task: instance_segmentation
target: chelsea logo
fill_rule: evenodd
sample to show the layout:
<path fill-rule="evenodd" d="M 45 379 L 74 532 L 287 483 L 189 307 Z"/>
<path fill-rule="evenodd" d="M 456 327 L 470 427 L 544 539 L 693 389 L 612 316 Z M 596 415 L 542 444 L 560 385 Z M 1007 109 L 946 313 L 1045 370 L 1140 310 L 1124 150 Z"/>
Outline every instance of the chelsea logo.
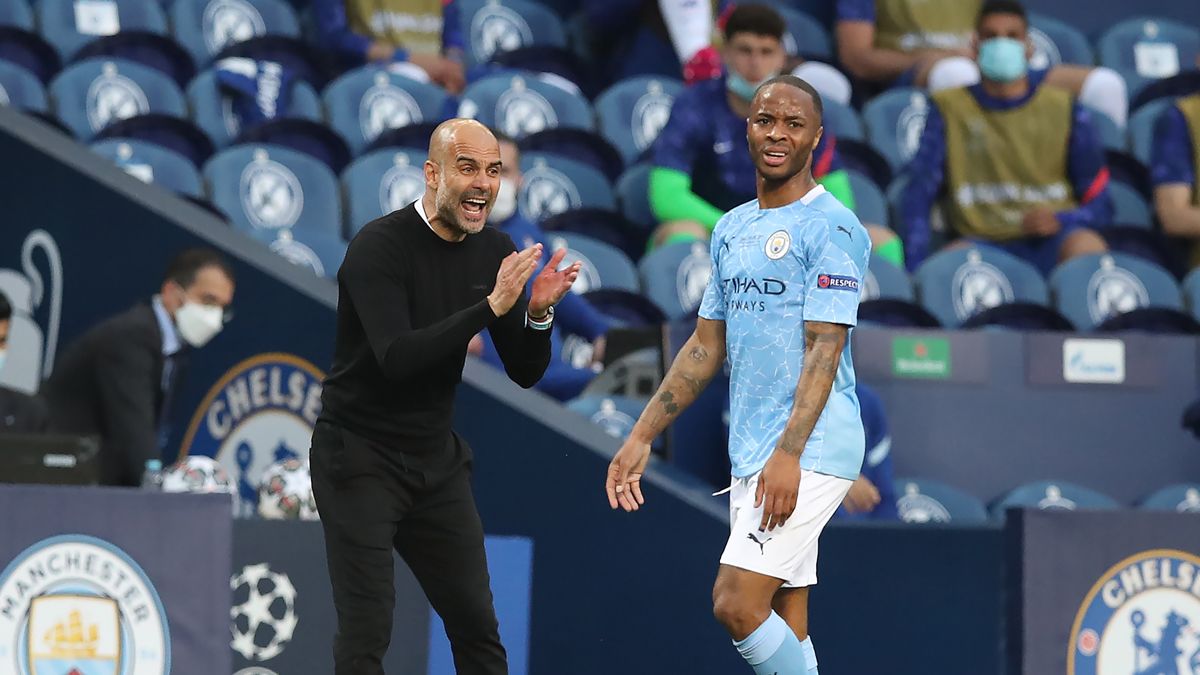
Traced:
<path fill-rule="evenodd" d="M 273 463 L 286 459 L 307 457 L 314 425 L 321 409 L 323 372 L 307 361 L 289 354 L 267 353 L 244 360 L 233 367 L 210 389 L 192 419 L 181 447 L 181 458 L 190 454 L 215 457 L 236 481 L 235 514 L 251 514 L 257 511 L 259 480 L 264 469 Z"/>
<path fill-rule="evenodd" d="M 1177 550 L 1159 549 L 1144 552 L 1121 561 L 1107 571 L 1088 593 L 1077 615 L 1071 634 L 1068 656 L 1068 675 L 1136 675 L 1140 674 L 1195 675 L 1200 672 L 1200 557 Z"/>
<path fill-rule="evenodd" d="M 779 230 L 771 235 L 767 240 L 765 247 L 765 254 L 771 260 L 779 260 L 787 253 L 790 248 L 791 241 L 790 234 L 785 230 Z"/>

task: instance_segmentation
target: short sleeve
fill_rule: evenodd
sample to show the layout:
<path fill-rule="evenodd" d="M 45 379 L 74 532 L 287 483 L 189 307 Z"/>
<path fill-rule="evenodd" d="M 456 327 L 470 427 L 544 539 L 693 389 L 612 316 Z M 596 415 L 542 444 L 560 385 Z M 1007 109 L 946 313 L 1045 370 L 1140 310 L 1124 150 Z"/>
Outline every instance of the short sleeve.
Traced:
<path fill-rule="evenodd" d="M 653 146 L 653 162 L 655 166 L 676 170 L 691 175 L 700 149 L 704 145 L 703 138 L 710 123 L 703 105 L 697 105 L 694 89 L 686 91 L 678 98 L 672 107 L 670 116 L 657 137 Z"/>
<path fill-rule="evenodd" d="M 818 235 L 811 248 L 805 282 L 806 293 L 803 316 L 803 320 L 855 326 L 857 322 L 857 313 L 867 255 L 864 242 L 856 241 L 866 238 L 867 234 L 864 228 L 856 223 L 847 222 L 842 225 L 835 221 L 826 226 L 824 233 Z"/>
<path fill-rule="evenodd" d="M 1159 116 L 1154 129 L 1150 168 L 1152 182 L 1155 187 L 1171 184 L 1186 184 L 1190 186 L 1194 181 L 1194 172 L 1191 141 L 1186 119 L 1177 106 L 1170 106 Z"/>
<path fill-rule="evenodd" d="M 699 316 L 706 319 L 720 321 L 726 321 L 726 305 L 720 270 L 719 258 L 722 251 L 726 249 L 724 235 L 721 226 L 724 220 L 724 216 L 718 223 L 710 242 L 710 252 L 712 268 L 710 279 L 703 296 L 698 312 Z"/>

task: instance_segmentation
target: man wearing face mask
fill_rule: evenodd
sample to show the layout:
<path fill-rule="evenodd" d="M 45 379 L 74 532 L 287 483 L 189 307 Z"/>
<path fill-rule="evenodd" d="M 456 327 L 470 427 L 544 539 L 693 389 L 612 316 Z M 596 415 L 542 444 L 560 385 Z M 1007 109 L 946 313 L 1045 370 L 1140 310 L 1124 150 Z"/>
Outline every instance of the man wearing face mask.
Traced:
<path fill-rule="evenodd" d="M 1065 91 L 1044 85 L 1042 78 L 1028 71 L 1028 59 L 1033 50 L 1028 38 L 1028 22 L 1023 6 L 1012 0 L 991 0 L 983 6 L 977 24 L 977 59 L 983 79 L 978 85 L 934 93 L 918 151 L 907 169 L 908 182 L 902 205 L 907 263 L 914 270 L 930 252 L 931 210 L 940 195 L 948 226 L 965 241 L 995 246 L 1027 261 L 1045 273 L 1068 258 L 1106 251 L 1106 243 L 1092 228 L 1111 223 L 1112 207 L 1107 191 L 1109 176 L 1102 147 L 1086 110 Z"/>
<path fill-rule="evenodd" d="M 173 395 L 181 386 L 190 350 L 204 346 L 224 328 L 234 293 L 234 275 L 227 261 L 215 250 L 198 248 L 185 251 L 170 261 L 158 295 L 100 323 L 75 340 L 64 352 L 43 388 L 55 429 L 71 433 L 94 435 L 101 437 L 101 484 L 133 487 L 139 484 L 147 460 L 163 456 Z"/>
<path fill-rule="evenodd" d="M 0 385 L 0 433 L 38 433 L 47 431 L 48 417 L 45 406 L 38 398 L 4 387 Z M 0 292 L 0 372 L 2 372 L 8 356 L 8 338 L 12 312 L 12 307 L 6 296 Z"/>

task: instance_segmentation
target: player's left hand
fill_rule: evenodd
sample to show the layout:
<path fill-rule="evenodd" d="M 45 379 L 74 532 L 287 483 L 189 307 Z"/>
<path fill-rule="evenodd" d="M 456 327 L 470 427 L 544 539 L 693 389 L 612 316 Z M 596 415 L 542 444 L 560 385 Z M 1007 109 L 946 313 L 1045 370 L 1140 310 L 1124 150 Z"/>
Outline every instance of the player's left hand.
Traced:
<path fill-rule="evenodd" d="M 533 283 L 529 303 L 529 312 L 531 316 L 539 317 L 544 315 L 549 307 L 557 304 L 567 293 L 578 276 L 582 264 L 578 261 L 561 270 L 557 269 L 566 254 L 566 248 L 559 248 L 553 255 L 550 260 L 536 277 Z"/>
<path fill-rule="evenodd" d="M 876 486 L 865 476 L 861 475 L 852 483 L 842 504 L 850 514 L 871 512 L 881 501 L 880 494 Z"/>
<path fill-rule="evenodd" d="M 756 491 L 755 508 L 763 507 L 763 514 L 759 531 L 769 531 L 784 524 L 796 507 L 801 476 L 799 458 L 777 448 L 769 458 L 760 475 Z"/>

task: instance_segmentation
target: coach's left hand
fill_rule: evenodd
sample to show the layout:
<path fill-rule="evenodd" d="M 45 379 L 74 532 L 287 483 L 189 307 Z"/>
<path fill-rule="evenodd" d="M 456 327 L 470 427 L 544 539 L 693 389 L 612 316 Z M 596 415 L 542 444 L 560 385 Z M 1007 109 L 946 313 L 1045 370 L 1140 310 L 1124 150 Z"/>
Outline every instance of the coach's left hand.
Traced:
<path fill-rule="evenodd" d="M 760 531 L 768 531 L 777 526 L 782 526 L 790 516 L 796 507 L 801 476 L 801 471 L 798 457 L 777 448 L 769 458 L 760 475 L 756 491 L 755 508 L 763 507 L 763 512 Z"/>
<path fill-rule="evenodd" d="M 557 304 L 567 293 L 578 276 L 582 264 L 578 261 L 561 270 L 557 269 L 566 254 L 566 248 L 560 248 L 555 252 L 550 260 L 536 277 L 532 285 L 529 307 L 529 315 L 535 317 L 541 317 L 545 315 L 550 307 Z"/>

